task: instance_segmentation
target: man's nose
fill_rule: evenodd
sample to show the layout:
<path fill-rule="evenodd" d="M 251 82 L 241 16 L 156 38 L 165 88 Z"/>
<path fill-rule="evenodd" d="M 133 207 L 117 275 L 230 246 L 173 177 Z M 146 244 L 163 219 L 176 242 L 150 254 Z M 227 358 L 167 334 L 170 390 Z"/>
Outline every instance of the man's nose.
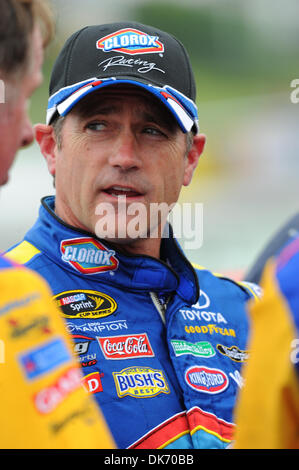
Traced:
<path fill-rule="evenodd" d="M 30 120 L 28 116 L 26 116 L 25 120 L 23 125 L 21 142 L 20 146 L 23 147 L 25 147 L 32 143 L 34 139 L 34 133 L 32 125 Z"/>
<path fill-rule="evenodd" d="M 128 131 L 120 134 L 116 139 L 115 144 L 111 150 L 110 157 L 110 165 L 118 167 L 127 170 L 136 168 L 140 168 L 141 162 L 138 154 L 137 145 L 136 139 L 133 132 Z"/>

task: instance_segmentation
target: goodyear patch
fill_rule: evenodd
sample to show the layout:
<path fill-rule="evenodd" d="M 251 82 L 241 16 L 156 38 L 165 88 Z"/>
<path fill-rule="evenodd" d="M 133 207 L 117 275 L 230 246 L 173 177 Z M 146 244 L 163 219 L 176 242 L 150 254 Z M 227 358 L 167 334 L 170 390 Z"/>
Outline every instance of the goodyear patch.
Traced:
<path fill-rule="evenodd" d="M 124 28 L 126 29 L 119 30 L 113 33 L 99 39 L 96 44 L 96 47 L 104 52 L 109 52 L 114 51 L 132 55 L 139 54 L 160 53 L 164 53 L 164 45 L 159 40 L 159 36 L 153 36 L 133 28 Z"/>
<path fill-rule="evenodd" d="M 202 341 L 195 343 L 185 341 L 181 340 L 171 340 L 171 343 L 174 350 L 176 356 L 186 355 L 190 354 L 197 357 L 201 357 L 208 358 L 213 357 L 216 353 L 213 347 L 210 343 L 206 341 Z"/>
<path fill-rule="evenodd" d="M 165 377 L 163 371 L 154 369 L 147 367 L 141 367 L 135 366 L 126 368 L 119 372 L 113 372 L 114 379 L 118 396 L 122 398 L 126 396 L 130 396 L 136 398 L 144 398 L 157 396 L 161 393 L 169 394 L 170 391 Z"/>
<path fill-rule="evenodd" d="M 25 352 L 19 356 L 19 362 L 24 373 L 27 379 L 32 380 L 58 367 L 72 359 L 70 353 L 65 343 L 62 338 L 58 338 L 46 343 L 44 343 L 35 348 Z"/>
<path fill-rule="evenodd" d="M 227 375 L 222 370 L 209 368 L 204 366 L 197 365 L 188 368 L 185 372 L 185 380 L 188 385 L 194 390 L 205 393 L 212 394 L 216 394 L 224 391 L 228 387 L 229 381 Z"/>
<path fill-rule="evenodd" d="M 185 329 L 186 333 L 190 334 L 197 333 L 209 334 L 210 335 L 219 334 L 223 336 L 231 336 L 236 337 L 236 333 L 234 329 L 228 328 L 223 328 L 219 327 L 215 324 L 209 324 L 207 325 L 200 325 L 202 326 L 197 325 L 193 326 L 194 325 L 185 325 Z"/>
<path fill-rule="evenodd" d="M 90 237 L 71 239 L 61 241 L 61 246 L 62 260 L 72 266 L 77 271 L 83 274 L 96 274 L 104 272 L 116 270 L 118 267 L 119 262 L 115 256 L 115 251 L 107 248 L 100 242 Z"/>
<path fill-rule="evenodd" d="M 106 317 L 114 313 L 117 308 L 117 303 L 113 298 L 106 294 L 101 292 L 90 290 L 73 290 L 60 293 L 53 297 L 55 301 L 62 311 L 63 317 L 68 318 L 101 318 Z"/>

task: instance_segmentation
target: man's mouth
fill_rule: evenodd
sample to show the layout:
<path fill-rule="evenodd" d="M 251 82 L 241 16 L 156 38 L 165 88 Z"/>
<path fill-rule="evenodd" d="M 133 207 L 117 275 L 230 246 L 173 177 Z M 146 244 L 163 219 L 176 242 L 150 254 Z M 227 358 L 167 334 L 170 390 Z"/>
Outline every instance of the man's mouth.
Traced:
<path fill-rule="evenodd" d="M 138 191 L 134 188 L 127 187 L 114 185 L 107 188 L 102 191 L 114 197 L 124 196 L 129 198 L 136 197 L 144 195 Z"/>

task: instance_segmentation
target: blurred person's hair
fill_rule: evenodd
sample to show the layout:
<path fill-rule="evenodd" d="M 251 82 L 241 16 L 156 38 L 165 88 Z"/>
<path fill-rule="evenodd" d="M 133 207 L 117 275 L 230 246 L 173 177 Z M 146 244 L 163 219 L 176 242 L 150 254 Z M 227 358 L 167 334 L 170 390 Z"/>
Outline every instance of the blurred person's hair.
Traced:
<path fill-rule="evenodd" d="M 35 27 L 39 26 L 43 39 L 43 48 L 47 46 L 53 37 L 54 27 L 52 12 L 49 5 L 43 0 L 0 0 L 0 77 L 3 78 L 13 79 L 25 72 L 27 67 L 30 62 L 31 42 L 32 34 Z"/>

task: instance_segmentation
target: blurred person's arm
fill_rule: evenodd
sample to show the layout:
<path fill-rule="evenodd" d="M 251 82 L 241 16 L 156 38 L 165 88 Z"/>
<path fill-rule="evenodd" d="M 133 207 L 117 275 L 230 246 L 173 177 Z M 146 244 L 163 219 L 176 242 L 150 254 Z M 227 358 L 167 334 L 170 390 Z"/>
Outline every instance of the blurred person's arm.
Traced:
<path fill-rule="evenodd" d="M 262 301 L 250 305 L 251 334 L 248 347 L 250 354 L 249 361 L 244 367 L 244 374 L 245 384 L 240 393 L 236 413 L 236 422 L 235 449 L 260 449 L 299 448 L 299 377 L 298 373 L 299 351 L 298 326 L 299 314 L 299 293 L 298 284 L 299 260 L 297 255 L 278 273 L 274 258 L 267 263 L 261 282 L 264 293 Z"/>
<path fill-rule="evenodd" d="M 72 343 L 50 294 L 48 286 L 38 275 L 23 267 L 18 267 L 0 256 L 0 435 L 0 448 L 27 448 L 113 448 L 114 444 L 105 422 L 98 408 L 81 384 L 81 369 L 72 354 Z"/>

